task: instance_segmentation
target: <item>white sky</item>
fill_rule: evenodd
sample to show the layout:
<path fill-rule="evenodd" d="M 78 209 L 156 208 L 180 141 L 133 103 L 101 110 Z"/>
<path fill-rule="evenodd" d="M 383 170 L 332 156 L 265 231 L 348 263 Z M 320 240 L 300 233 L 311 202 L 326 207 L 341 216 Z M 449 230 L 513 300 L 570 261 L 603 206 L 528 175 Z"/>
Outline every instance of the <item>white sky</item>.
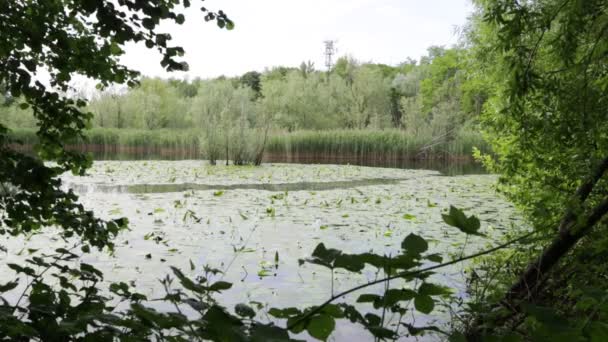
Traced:
<path fill-rule="evenodd" d="M 159 54 L 142 46 L 128 46 L 122 62 L 148 76 L 202 78 L 239 75 L 251 70 L 263 71 L 265 67 L 279 66 L 298 66 L 302 61 L 313 60 L 317 69 L 324 69 L 323 54 L 323 40 L 337 40 L 338 55 L 350 55 L 361 61 L 369 61 L 394 65 L 410 57 L 418 60 L 430 45 L 451 45 L 457 42 L 456 27 L 463 25 L 473 8 L 468 0 L 312 0 L 305 1 L 284 0 L 208 0 L 203 3 L 207 8 L 225 11 L 237 26 L 232 31 L 220 30 L 215 23 L 205 23 L 199 10 L 201 3 L 193 0 L 193 6 L 186 12 L 186 21 L 183 25 L 165 24 L 160 31 L 172 34 L 174 44 L 184 47 L 190 68 L 188 73 L 165 73 L 161 66 Z"/>

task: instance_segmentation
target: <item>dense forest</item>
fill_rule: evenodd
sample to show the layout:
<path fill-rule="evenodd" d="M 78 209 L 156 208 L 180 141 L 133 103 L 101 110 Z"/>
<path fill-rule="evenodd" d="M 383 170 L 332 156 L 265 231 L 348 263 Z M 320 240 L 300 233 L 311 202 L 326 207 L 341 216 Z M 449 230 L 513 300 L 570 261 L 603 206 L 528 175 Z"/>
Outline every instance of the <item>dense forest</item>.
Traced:
<path fill-rule="evenodd" d="M 477 0 L 457 48 L 432 47 L 421 60 L 390 67 L 341 57 L 329 72 L 317 70 L 308 62 L 297 68 L 279 67 L 238 77 L 187 81 L 146 78 L 119 63 L 126 44 L 137 43 L 159 50 L 166 71 L 184 71 L 183 48 L 171 46 L 171 36 L 158 32 L 160 22 L 185 23 L 182 7 L 192 6 L 191 0 L 137 1 L 0 1 L 0 82 L 3 92 L 0 131 L 0 224 L 2 269 L 11 273 L 0 285 L 0 339 L 19 341 L 290 341 L 305 338 L 326 341 L 342 330 L 354 330 L 371 340 L 429 339 L 455 341 L 608 341 L 608 235 L 608 115 L 608 0 Z M 482 136 L 492 152 L 466 147 L 459 151 L 473 155 L 493 174 L 491 191 L 481 192 L 482 178 L 453 178 L 409 170 L 346 167 L 338 169 L 276 166 L 243 167 L 237 164 L 259 164 L 263 150 L 278 133 L 314 147 L 316 141 L 380 142 L 378 150 L 417 154 L 437 144 L 458 144 L 458 140 Z M 254 260 L 256 276 L 227 281 L 224 267 L 190 259 L 180 267 L 166 264 L 172 275 L 160 276 L 161 296 L 144 295 L 135 281 L 103 281 L 122 271 L 120 266 L 101 271 L 108 259 L 116 262 L 134 255 L 138 244 L 167 249 L 168 224 L 179 220 L 182 238 L 199 250 L 229 254 L 228 267 L 238 258 L 251 260 L 257 251 L 246 244 L 257 229 L 267 230 L 260 243 L 262 261 Z M 183 140 L 186 131 L 211 164 L 229 158 L 236 166 L 172 164 L 94 164 L 92 158 L 69 147 L 109 136 L 136 135 L 144 131 Z M 229 305 L 226 293 L 235 295 L 251 281 L 272 288 L 272 300 L 281 300 L 276 285 L 288 267 L 298 267 L 296 281 L 282 286 L 294 291 L 289 305 L 258 302 L 247 293 L 245 302 Z M 78 193 L 76 179 L 93 179 L 94 187 L 134 190 L 133 184 L 115 184 L 124 180 L 160 179 L 162 184 L 137 184 L 137 193 Z M 173 248 L 160 256 L 147 251 L 136 257 L 136 278 L 148 275 L 138 267 L 153 262 L 156 273 L 167 260 L 189 259 Z M 80 74 L 97 81 L 101 90 L 88 99 L 72 95 L 70 80 Z M 234 30 L 235 24 L 226 13 L 203 8 L 201 16 L 221 29 Z M 320 302 L 306 303 L 306 288 L 315 285 L 328 291 Z M 288 187 L 306 185 L 352 186 L 335 192 Z M 213 230 L 222 215 L 221 203 L 236 203 L 221 229 Z M 453 280 L 452 266 L 462 266 L 464 289 Z M 289 255 L 311 241 L 316 245 L 304 257 Z M 311 224 L 298 226 L 292 218 L 301 208 Z M 263 243 L 282 233 L 288 236 L 267 249 Z M 45 71 L 51 76 L 49 86 L 34 79 Z M 157 204 L 142 212 L 131 207 L 141 202 Z M 236 236 L 237 229 L 252 225 L 249 236 Z M 413 139 L 423 141 L 407 150 L 393 144 L 409 145 Z M 376 178 L 355 178 L 365 168 Z M 513 204 L 486 207 L 499 198 Z M 134 244 L 123 238 L 130 233 L 140 234 Z M 199 180 L 223 181 L 217 189 Z M 101 220 L 95 211 L 105 204 L 106 216 Z M 345 220 L 357 215 L 369 225 Z M 235 238 L 219 252 L 212 247 Z M 132 208 L 133 222 L 120 216 Z M 338 225 L 321 222 L 329 214 Z M 307 241 L 295 241 L 304 231 Z M 26 154 L 22 142 L 32 144 Z M 157 229 L 143 234 L 148 225 Z M 305 280 L 300 272 L 312 271 Z M 251 212 L 240 210 L 257 204 Z"/>

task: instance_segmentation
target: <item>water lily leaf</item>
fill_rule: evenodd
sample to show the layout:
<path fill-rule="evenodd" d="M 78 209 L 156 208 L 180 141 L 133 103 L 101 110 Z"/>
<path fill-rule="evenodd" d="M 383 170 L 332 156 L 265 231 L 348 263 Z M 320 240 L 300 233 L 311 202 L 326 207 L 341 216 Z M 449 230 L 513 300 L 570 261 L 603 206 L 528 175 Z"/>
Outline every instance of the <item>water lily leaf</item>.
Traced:
<path fill-rule="evenodd" d="M 412 220 L 416 219 L 416 216 L 411 214 L 407 214 L 407 213 L 403 215 L 403 218 L 406 220 Z"/>

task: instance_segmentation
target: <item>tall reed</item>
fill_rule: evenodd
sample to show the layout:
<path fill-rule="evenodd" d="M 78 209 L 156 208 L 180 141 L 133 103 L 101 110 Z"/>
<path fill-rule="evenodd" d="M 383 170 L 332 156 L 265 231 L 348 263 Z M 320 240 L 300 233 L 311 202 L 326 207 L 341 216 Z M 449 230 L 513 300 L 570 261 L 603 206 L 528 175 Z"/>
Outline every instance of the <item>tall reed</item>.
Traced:
<path fill-rule="evenodd" d="M 288 161 L 309 160 L 314 162 L 315 158 L 321 158 L 326 161 L 334 159 L 367 159 L 388 160 L 411 159 L 453 159 L 470 158 L 474 146 L 485 152 L 489 152 L 490 148 L 478 132 L 471 129 L 461 130 L 449 136 L 434 137 L 408 135 L 404 130 L 393 130 L 331 130 L 319 131 L 271 132 L 265 147 L 266 154 Z M 231 129 L 228 137 L 219 136 L 214 139 L 207 139 L 205 133 L 198 130 L 149 130 L 96 128 L 87 132 L 87 141 L 79 141 L 72 143 L 73 147 L 86 151 L 102 152 L 106 154 L 119 153 L 133 154 L 138 157 L 145 158 L 147 154 L 164 155 L 170 159 L 172 153 L 178 153 L 180 158 L 225 158 L 224 145 L 218 144 L 216 155 L 208 156 L 211 151 L 208 140 L 230 141 L 229 158 L 244 162 L 249 161 L 258 149 L 263 132 L 258 130 L 245 133 Z M 34 131 L 30 129 L 15 129 L 10 136 L 30 145 L 36 143 L 37 139 Z"/>

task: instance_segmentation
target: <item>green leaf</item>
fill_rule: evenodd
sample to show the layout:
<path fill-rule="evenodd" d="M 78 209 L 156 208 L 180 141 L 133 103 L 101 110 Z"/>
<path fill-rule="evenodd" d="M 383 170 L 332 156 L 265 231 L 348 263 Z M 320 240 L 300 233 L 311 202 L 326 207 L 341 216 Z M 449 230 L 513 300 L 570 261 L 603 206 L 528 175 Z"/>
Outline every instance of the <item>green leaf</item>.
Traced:
<path fill-rule="evenodd" d="M 251 318 L 255 317 L 256 314 L 254 310 L 246 304 L 240 303 L 235 306 L 235 310 L 236 314 L 242 317 Z"/>
<path fill-rule="evenodd" d="M 357 300 L 357 303 L 374 302 L 381 299 L 382 297 L 378 295 L 372 294 L 361 294 Z"/>
<path fill-rule="evenodd" d="M 416 219 L 416 216 L 411 214 L 404 214 L 403 217 L 403 219 L 408 220 L 412 220 Z"/>
<path fill-rule="evenodd" d="M 442 214 L 442 217 L 445 223 L 449 225 L 457 228 L 464 233 L 472 235 L 485 236 L 484 234 L 477 232 L 480 228 L 480 222 L 478 218 L 474 216 L 466 217 L 463 211 L 450 205 L 450 209 L 448 214 Z"/>
<path fill-rule="evenodd" d="M 275 308 L 271 308 L 268 312 L 271 316 L 281 319 L 286 319 L 295 316 L 299 315 L 302 313 L 299 309 L 291 307 L 292 308 L 279 309 Z"/>
<path fill-rule="evenodd" d="M 222 281 L 218 281 L 210 286 L 209 289 L 210 291 L 214 291 L 218 292 L 229 289 L 232 287 L 232 284 L 228 282 Z"/>
<path fill-rule="evenodd" d="M 367 327 L 367 328 L 374 336 L 375 337 L 381 340 L 386 340 L 395 339 L 398 337 L 393 330 L 378 326 L 369 326 L 371 327 Z"/>
<path fill-rule="evenodd" d="M 467 340 L 463 333 L 457 332 L 450 334 L 448 341 L 451 342 L 467 342 Z"/>
<path fill-rule="evenodd" d="M 381 306 L 390 307 L 401 301 L 408 301 L 416 297 L 416 292 L 408 289 L 390 289 L 386 291 L 386 292 L 382 301 Z"/>
<path fill-rule="evenodd" d="M 17 287 L 19 283 L 18 282 L 18 278 L 17 280 L 6 283 L 7 284 L 0 285 L 0 293 L 3 293 L 11 290 Z"/>
<path fill-rule="evenodd" d="M 144 28 L 151 30 L 154 29 L 155 25 L 154 21 L 152 19 L 148 18 L 144 18 L 142 21 L 142 26 L 143 24 Z"/>
<path fill-rule="evenodd" d="M 595 321 L 589 324 L 586 330 L 591 342 L 601 342 L 608 341 L 608 324 L 603 322 Z"/>
<path fill-rule="evenodd" d="M 339 254 L 336 258 L 333 265 L 334 268 L 343 268 L 349 271 L 354 272 L 360 272 L 365 266 L 364 262 L 363 262 L 362 258 L 357 255 L 343 254 Z"/>
<path fill-rule="evenodd" d="M 334 330 L 335 328 L 335 322 L 334 318 L 326 314 L 321 314 L 312 317 L 306 327 L 307 332 L 313 337 L 320 340 L 325 341 Z"/>
<path fill-rule="evenodd" d="M 289 335 L 286 330 L 271 324 L 265 325 L 259 324 L 255 324 L 251 329 L 251 342 L 276 342 L 289 341 Z"/>
<path fill-rule="evenodd" d="M 432 296 L 443 295 L 451 294 L 452 292 L 450 288 L 445 287 L 438 285 L 430 283 L 423 283 L 418 289 L 419 294 L 422 295 Z"/>
<path fill-rule="evenodd" d="M 420 254 L 424 252 L 428 249 L 428 245 L 427 241 L 423 238 L 415 234 L 411 233 L 404 239 L 401 246 L 405 250 L 410 253 L 416 254 Z"/>
<path fill-rule="evenodd" d="M 415 307 L 417 311 L 422 312 L 420 313 L 428 314 L 432 312 L 434 307 L 434 301 L 430 296 L 426 295 L 417 295 L 414 300 Z"/>

